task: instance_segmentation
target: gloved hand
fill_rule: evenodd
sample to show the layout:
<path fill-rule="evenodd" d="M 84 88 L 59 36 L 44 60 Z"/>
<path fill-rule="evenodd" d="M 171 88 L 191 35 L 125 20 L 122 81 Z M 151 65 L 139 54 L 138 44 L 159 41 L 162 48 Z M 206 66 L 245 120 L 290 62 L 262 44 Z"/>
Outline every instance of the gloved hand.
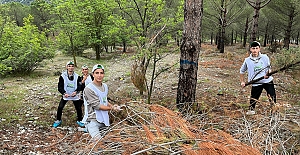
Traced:
<path fill-rule="evenodd" d="M 120 111 L 124 109 L 121 109 L 121 106 L 117 105 L 114 105 L 113 108 L 113 110 Z"/>
<path fill-rule="evenodd" d="M 116 106 L 116 110 L 120 111 L 124 109 L 121 109 L 121 106 Z"/>

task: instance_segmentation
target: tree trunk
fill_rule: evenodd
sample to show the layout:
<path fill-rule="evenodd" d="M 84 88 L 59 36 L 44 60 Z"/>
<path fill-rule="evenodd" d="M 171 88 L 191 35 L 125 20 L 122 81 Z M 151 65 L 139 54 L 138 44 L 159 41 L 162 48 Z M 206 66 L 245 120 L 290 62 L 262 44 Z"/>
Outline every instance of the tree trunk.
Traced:
<path fill-rule="evenodd" d="M 213 45 L 213 41 L 214 35 L 212 31 L 211 36 L 211 45 Z"/>
<path fill-rule="evenodd" d="M 231 46 L 233 46 L 234 40 L 234 31 L 232 29 L 231 38 Z"/>
<path fill-rule="evenodd" d="M 271 37 L 271 40 L 270 45 L 273 45 L 274 41 L 274 37 L 275 38 L 273 34 Z"/>
<path fill-rule="evenodd" d="M 96 60 L 100 60 L 100 58 L 101 48 L 99 44 L 95 44 L 94 46 L 96 53 Z"/>
<path fill-rule="evenodd" d="M 183 105 L 187 103 L 191 103 L 195 102 L 197 80 L 198 62 L 201 44 L 201 27 L 203 12 L 203 0 L 185 0 L 184 9 L 184 22 L 183 39 L 182 43 L 180 47 L 181 52 L 180 61 L 180 65 L 179 78 L 177 92 L 177 98 L 176 103 L 179 110 L 181 111 L 185 110 Z"/>
<path fill-rule="evenodd" d="M 289 45 L 290 41 L 292 28 L 294 20 L 295 14 L 296 16 L 295 11 L 295 9 L 294 8 L 290 10 L 288 25 L 287 26 L 285 35 L 284 39 L 284 43 L 283 48 L 289 49 Z"/>
<path fill-rule="evenodd" d="M 225 27 L 222 26 L 221 29 L 221 34 L 220 39 L 221 37 L 220 42 L 220 50 L 219 48 L 220 53 L 224 53 L 225 49 Z"/>
<path fill-rule="evenodd" d="M 248 32 L 247 34 L 249 22 L 249 18 L 247 17 L 245 25 L 244 33 L 243 46 L 244 47 L 246 47 L 247 38 Z"/>
<path fill-rule="evenodd" d="M 109 51 L 108 50 L 108 46 L 106 45 L 104 45 L 105 52 L 108 53 Z"/>
<path fill-rule="evenodd" d="M 260 6 L 259 8 L 260 3 L 258 2 L 257 4 L 256 2 L 256 6 L 254 11 L 253 20 L 252 30 L 251 34 L 251 38 L 250 42 L 255 41 L 256 39 L 257 32 L 258 30 L 258 26 L 259 12 Z"/>
<path fill-rule="evenodd" d="M 125 53 L 126 51 L 126 41 L 124 39 L 122 43 L 123 43 L 123 51 L 121 52 Z"/>
<path fill-rule="evenodd" d="M 226 19 L 226 15 L 227 9 L 225 4 L 225 0 L 222 0 L 221 10 L 221 14 L 223 19 L 221 20 L 220 20 L 222 25 L 221 26 L 221 40 L 220 45 L 221 43 L 220 48 L 220 53 L 224 53 L 225 51 L 225 32 L 227 24 L 226 21 L 227 23 Z"/>
<path fill-rule="evenodd" d="M 268 35 L 269 24 L 268 22 L 266 26 L 264 38 L 263 47 L 266 47 L 267 43 Z"/>
<path fill-rule="evenodd" d="M 220 35 L 219 30 L 216 34 L 215 39 L 215 44 L 217 47 L 218 50 L 219 48 L 219 33 Z"/>
<path fill-rule="evenodd" d="M 221 33 L 222 35 L 221 28 L 222 30 L 221 25 L 219 25 L 217 36 L 217 49 L 220 50 L 221 48 L 221 39 L 222 41 L 221 37 L 222 39 Z"/>
<path fill-rule="evenodd" d="M 71 46 L 71 50 L 73 58 L 75 68 L 76 66 L 77 68 L 76 55 L 74 48 L 73 37 L 71 33 L 69 36 L 69 38 Z"/>
<path fill-rule="evenodd" d="M 297 33 L 296 41 L 296 45 L 299 45 L 299 40 L 300 32 Z"/>
<path fill-rule="evenodd" d="M 259 13 L 260 9 L 267 5 L 267 4 L 272 1 L 270 0 L 246 0 L 251 6 L 252 7 L 254 8 L 253 22 L 251 35 L 250 38 L 250 42 L 253 41 L 255 41 L 257 38 L 258 29 L 258 25 Z"/>
<path fill-rule="evenodd" d="M 151 86 L 147 87 L 148 91 L 147 104 L 151 104 L 151 98 L 153 90 L 154 83 L 156 70 L 156 66 L 158 61 L 157 60 L 157 49 L 154 49 L 153 62 L 153 68 L 151 78 L 150 85 Z"/>
<path fill-rule="evenodd" d="M 234 44 L 236 44 L 237 43 L 238 33 L 236 30 L 235 33 Z"/>
<path fill-rule="evenodd" d="M 219 32 L 220 30 L 219 41 L 218 48 L 220 52 L 220 53 L 224 53 L 224 49 L 225 45 L 224 46 L 225 35 L 226 19 L 226 8 L 224 6 L 224 2 L 226 1 L 222 0 L 221 1 L 221 10 L 219 20 L 219 30 L 220 28 Z"/>
<path fill-rule="evenodd" d="M 240 38 L 240 42 L 243 43 L 243 39 L 244 35 L 243 33 L 239 34 L 241 35 Z"/>

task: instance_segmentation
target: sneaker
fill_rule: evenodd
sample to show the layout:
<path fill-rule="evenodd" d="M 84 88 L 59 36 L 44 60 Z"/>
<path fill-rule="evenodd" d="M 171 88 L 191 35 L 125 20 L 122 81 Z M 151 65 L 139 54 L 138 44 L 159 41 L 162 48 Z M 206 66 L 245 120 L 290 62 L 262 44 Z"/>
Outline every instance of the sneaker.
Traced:
<path fill-rule="evenodd" d="M 57 126 L 61 125 L 62 121 L 60 120 L 56 120 L 53 125 L 54 128 L 59 127 Z"/>
<path fill-rule="evenodd" d="M 257 113 L 253 110 L 250 110 L 246 112 L 246 115 L 255 115 Z"/>
<path fill-rule="evenodd" d="M 85 124 L 79 121 L 75 122 L 81 127 L 85 127 Z"/>
<path fill-rule="evenodd" d="M 78 127 L 78 131 L 80 131 L 86 133 L 88 132 L 86 127 L 84 128 Z"/>

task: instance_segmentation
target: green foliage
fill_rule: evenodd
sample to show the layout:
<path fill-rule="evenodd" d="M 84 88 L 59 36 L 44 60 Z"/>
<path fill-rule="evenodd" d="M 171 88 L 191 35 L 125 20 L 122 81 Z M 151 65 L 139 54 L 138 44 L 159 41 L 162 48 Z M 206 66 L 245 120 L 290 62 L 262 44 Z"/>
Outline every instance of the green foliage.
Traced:
<path fill-rule="evenodd" d="M 9 67 L 3 64 L 0 64 L 0 72 L 1 70 L 0 74 L 3 75 L 4 75 L 12 70 L 12 67 Z"/>
<path fill-rule="evenodd" d="M 120 10 L 120 14 L 125 18 L 127 22 L 127 26 L 126 30 L 130 32 L 129 35 L 131 36 L 132 42 L 136 44 L 139 49 L 144 48 L 148 48 L 146 44 L 151 42 L 154 36 L 156 38 L 156 43 L 160 43 L 164 42 L 169 39 L 178 35 L 177 31 L 181 31 L 182 29 L 183 16 L 182 7 L 183 1 L 174 1 L 170 2 L 163 0 L 146 1 L 140 0 L 130 1 L 132 0 L 119 0 L 118 2 Z M 163 32 L 157 36 L 156 36 L 157 34 L 165 24 L 166 26 Z"/>
<path fill-rule="evenodd" d="M 112 45 L 115 43 L 121 43 L 125 41 L 129 40 L 127 34 L 129 34 L 126 28 L 126 21 L 121 17 L 117 14 L 116 14 L 114 10 L 117 6 L 117 5 L 113 0 L 105 1 L 97 0 L 92 2 L 90 1 L 84 1 L 84 5 L 85 5 L 87 9 L 83 12 L 84 18 L 87 19 L 84 23 L 87 29 L 87 31 L 89 35 L 89 44 L 95 47 L 102 47 Z M 95 48 L 96 50 L 97 52 L 97 48 Z M 90 13 L 93 12 L 92 14 Z"/>
<path fill-rule="evenodd" d="M 289 50 L 285 49 L 284 49 L 278 53 L 276 53 L 275 58 L 276 56 L 275 61 L 273 61 L 274 64 L 273 65 L 277 67 L 275 68 L 280 68 L 294 63 L 300 61 L 300 52 L 299 48 L 290 48 Z"/>
<path fill-rule="evenodd" d="M 1 40 L 0 47 L 0 51 L 1 57 L 0 55 L 1 65 L 0 70 L 2 74 L 11 73 L 16 73 L 20 74 L 29 73 L 38 67 L 40 63 L 45 59 L 54 58 L 54 51 L 51 47 L 45 36 L 45 34 L 39 31 L 36 26 L 32 25 L 31 22 L 33 19 L 33 17 L 29 15 L 28 18 L 24 18 L 24 27 L 19 27 L 12 23 L 7 23 L 4 26 L 4 31 L 0 39 Z"/>
<path fill-rule="evenodd" d="M 17 26 L 24 26 L 24 22 L 23 19 L 28 16 L 30 11 L 28 6 L 21 3 L 15 2 L 8 2 L 10 3 L 5 3 L 7 4 L 2 6 L 5 8 L 5 11 L 3 11 L 2 15 L 8 17 L 15 22 Z"/>
<path fill-rule="evenodd" d="M 81 17 L 82 10 L 79 8 L 80 4 L 72 0 L 63 1 L 61 0 L 53 0 L 52 2 L 54 6 L 51 9 L 51 15 L 59 18 L 52 18 L 51 24 L 52 23 L 54 23 L 53 30 L 54 31 L 58 33 L 58 36 L 56 37 L 57 45 L 59 48 L 72 53 L 75 57 L 75 50 L 87 43 L 86 39 L 87 33 L 83 23 L 85 21 Z"/>
<path fill-rule="evenodd" d="M 274 68 L 278 69 L 283 67 L 289 65 L 293 64 L 297 62 L 300 62 L 300 49 L 298 48 L 290 48 L 289 50 L 285 49 L 282 50 L 274 55 L 273 66 Z M 292 94 L 299 94 L 300 92 L 300 85 L 297 83 L 293 83 L 293 87 L 290 87 L 287 91 Z M 298 78 L 300 74 L 299 68 L 299 64 L 291 68 L 289 68 L 289 70 L 294 71 L 290 73 L 295 77 L 293 78 Z"/>
<path fill-rule="evenodd" d="M 53 24 L 51 20 L 51 19 L 55 19 L 55 16 L 52 16 L 51 13 L 51 7 L 50 3 L 49 3 L 45 0 L 34 0 L 30 5 L 30 11 L 32 15 L 33 17 L 34 15 L 34 20 L 33 22 L 39 29 L 40 30 L 45 32 L 48 37 L 50 35 L 46 32 L 50 30 L 50 29 Z"/>
<path fill-rule="evenodd" d="M 132 67 L 131 74 L 131 78 L 134 84 L 139 90 L 141 95 L 142 93 L 147 90 L 148 96 L 148 103 L 150 103 L 150 100 L 153 89 L 154 81 L 159 74 L 168 70 L 168 67 L 156 70 L 156 63 L 162 59 L 163 59 L 162 53 L 164 52 L 163 46 L 166 46 L 170 40 L 176 40 L 180 34 L 182 29 L 183 14 L 181 10 L 182 8 L 183 1 L 174 1 L 170 2 L 163 0 L 157 0 L 149 1 L 137 0 L 133 1 L 129 0 L 118 0 L 117 2 L 120 8 L 120 12 L 124 18 L 128 21 L 129 26 L 125 29 L 131 32 L 130 34 L 132 41 L 138 49 L 138 51 L 134 57 L 136 60 Z M 150 77 L 146 77 L 147 70 L 151 70 L 150 72 L 152 73 Z"/>

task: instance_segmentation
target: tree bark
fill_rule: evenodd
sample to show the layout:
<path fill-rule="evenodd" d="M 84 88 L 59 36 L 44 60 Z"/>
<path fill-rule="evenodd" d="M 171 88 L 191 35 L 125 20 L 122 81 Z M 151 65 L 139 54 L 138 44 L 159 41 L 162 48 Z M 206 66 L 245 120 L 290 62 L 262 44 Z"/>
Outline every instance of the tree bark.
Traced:
<path fill-rule="evenodd" d="M 256 37 L 258 29 L 258 25 L 259 13 L 259 9 L 256 9 L 258 8 L 259 8 L 260 3 L 257 3 L 257 7 L 256 8 L 254 11 L 253 22 L 251 36 L 251 40 L 250 40 L 251 42 L 256 40 Z"/>
<path fill-rule="evenodd" d="M 74 66 L 77 67 L 76 55 L 74 47 L 73 38 L 72 32 L 70 35 L 69 33 L 69 38 L 70 42 L 71 46 L 70 44 L 71 48 L 72 56 L 73 56 Z"/>
<path fill-rule="evenodd" d="M 244 47 L 246 47 L 247 37 L 248 33 L 246 32 L 248 32 L 249 18 L 247 17 L 245 25 L 244 33 L 243 46 Z"/>
<path fill-rule="evenodd" d="M 251 6 L 252 7 L 254 8 L 253 23 L 252 27 L 251 38 L 250 42 L 256 40 L 256 36 L 258 32 L 258 25 L 259 13 L 260 9 L 267 5 L 271 0 L 246 0 Z"/>
<path fill-rule="evenodd" d="M 266 26 L 264 38 L 263 47 L 266 47 L 268 38 L 268 33 L 269 25 L 269 21 Z"/>
<path fill-rule="evenodd" d="M 96 53 L 96 60 L 100 60 L 100 58 L 101 48 L 99 44 L 95 44 L 94 46 Z"/>
<path fill-rule="evenodd" d="M 289 15 L 289 18 L 286 30 L 284 39 L 284 43 L 283 48 L 289 49 L 290 40 L 291 36 L 292 28 L 294 20 L 295 15 L 296 17 L 295 8 L 291 8 Z"/>
<path fill-rule="evenodd" d="M 122 41 L 123 47 L 123 51 L 121 52 L 126 53 L 126 41 L 124 40 Z"/>
<path fill-rule="evenodd" d="M 220 29 L 219 43 L 218 45 L 220 53 L 224 53 L 225 49 L 224 50 L 225 46 L 225 29 L 227 25 L 226 24 L 226 14 L 227 10 L 226 12 L 225 0 L 221 0 L 221 10 L 219 19 Z"/>
<path fill-rule="evenodd" d="M 211 45 L 213 45 L 213 41 L 214 35 L 212 31 L 211 35 L 210 39 L 211 37 Z"/>
<path fill-rule="evenodd" d="M 299 45 L 299 40 L 300 32 L 297 33 L 296 41 L 296 45 Z"/>
<path fill-rule="evenodd" d="M 179 110 L 183 112 L 183 104 L 195 102 L 196 88 L 197 80 L 198 62 L 201 44 L 201 27 L 203 12 L 203 0 L 185 0 L 184 9 L 184 22 L 183 39 L 182 43 L 180 47 L 181 52 L 180 61 L 180 65 L 179 78 L 177 92 L 177 98 L 176 103 Z"/>

